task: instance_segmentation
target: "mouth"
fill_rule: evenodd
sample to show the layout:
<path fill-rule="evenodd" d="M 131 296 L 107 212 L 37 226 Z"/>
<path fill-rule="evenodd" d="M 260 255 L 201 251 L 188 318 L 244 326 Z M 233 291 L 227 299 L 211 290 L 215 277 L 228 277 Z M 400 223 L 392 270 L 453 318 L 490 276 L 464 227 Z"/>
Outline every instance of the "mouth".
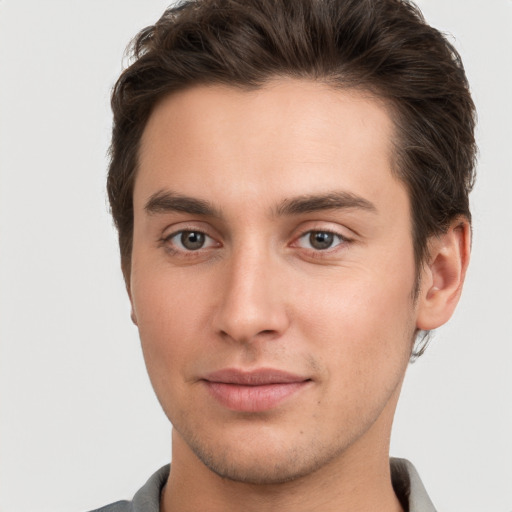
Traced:
<path fill-rule="evenodd" d="M 231 410 L 242 412 L 260 412 L 272 409 L 276 407 L 310 385 L 312 380 L 306 377 L 274 369 L 261 368 L 253 371 L 244 371 L 236 369 L 226 369 L 211 373 L 201 379 L 211 396 L 221 405 Z"/>

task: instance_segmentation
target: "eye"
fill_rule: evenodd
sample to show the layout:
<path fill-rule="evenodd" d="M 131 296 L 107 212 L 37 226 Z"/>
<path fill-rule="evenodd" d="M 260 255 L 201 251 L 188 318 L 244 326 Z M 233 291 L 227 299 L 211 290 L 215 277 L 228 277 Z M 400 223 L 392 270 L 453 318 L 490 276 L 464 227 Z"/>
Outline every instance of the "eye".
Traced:
<path fill-rule="evenodd" d="M 166 238 L 166 241 L 171 243 L 176 249 L 184 251 L 195 251 L 206 248 L 211 247 L 216 245 L 216 242 L 210 237 L 201 231 L 183 230 L 172 234 Z"/>
<path fill-rule="evenodd" d="M 310 249 L 317 251 L 328 250 L 341 244 L 346 240 L 341 235 L 328 231 L 308 231 L 298 239 L 298 245 L 303 248 Z"/>

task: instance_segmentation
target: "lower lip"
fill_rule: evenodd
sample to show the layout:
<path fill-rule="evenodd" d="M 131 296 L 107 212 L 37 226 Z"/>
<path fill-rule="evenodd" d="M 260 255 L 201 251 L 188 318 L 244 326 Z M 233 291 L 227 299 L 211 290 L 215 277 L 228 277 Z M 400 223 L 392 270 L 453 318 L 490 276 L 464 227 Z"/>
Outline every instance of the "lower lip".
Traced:
<path fill-rule="evenodd" d="M 274 408 L 282 402 L 306 387 L 311 381 L 306 381 L 286 383 L 278 383 L 252 386 L 204 381 L 211 395 L 222 405 L 232 410 L 243 412 L 262 412 Z"/>

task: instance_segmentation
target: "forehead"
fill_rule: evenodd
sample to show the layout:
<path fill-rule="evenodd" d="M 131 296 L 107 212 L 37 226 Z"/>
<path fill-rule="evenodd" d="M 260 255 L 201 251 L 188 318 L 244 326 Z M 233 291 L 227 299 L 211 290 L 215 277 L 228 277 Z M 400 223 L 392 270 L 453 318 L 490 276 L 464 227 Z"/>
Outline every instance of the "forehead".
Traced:
<path fill-rule="evenodd" d="M 278 79 L 256 90 L 246 90 L 225 86 L 198 86 L 167 96 L 153 110 L 142 137 L 139 156 L 139 169 L 135 187 L 135 203 L 162 189 L 172 187 L 182 193 L 195 196 L 217 192 L 250 201 L 252 197 L 269 199 L 279 191 L 281 196 L 330 191 L 342 188 L 354 193 L 378 196 L 390 184 L 398 186 L 392 172 L 394 127 L 389 110 L 383 101 L 359 91 L 334 89 L 321 83 L 306 80 Z M 280 201 L 286 197 L 274 197 Z"/>

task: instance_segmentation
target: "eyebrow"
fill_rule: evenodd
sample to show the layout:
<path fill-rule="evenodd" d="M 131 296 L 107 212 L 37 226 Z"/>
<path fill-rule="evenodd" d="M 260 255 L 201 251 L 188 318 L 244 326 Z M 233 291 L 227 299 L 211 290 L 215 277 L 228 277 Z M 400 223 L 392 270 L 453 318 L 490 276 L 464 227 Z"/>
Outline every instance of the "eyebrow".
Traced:
<path fill-rule="evenodd" d="M 284 200 L 277 208 L 276 212 L 278 216 L 295 215 L 306 213 L 312 213 L 317 211 L 345 209 L 356 209 L 365 210 L 372 213 L 377 213 L 377 209 L 374 204 L 364 198 L 352 193 L 343 191 L 317 195 L 306 195 Z"/>
<path fill-rule="evenodd" d="M 378 212 L 376 206 L 366 199 L 352 193 L 343 191 L 321 194 L 305 195 L 283 200 L 275 210 L 275 216 L 290 216 L 326 210 L 353 209 L 365 210 L 374 213 Z M 161 190 L 150 197 L 144 208 L 148 214 L 153 214 L 173 212 L 179 212 L 219 218 L 223 217 L 221 211 L 214 205 L 208 201 L 176 193 L 171 191 Z"/>
<path fill-rule="evenodd" d="M 152 195 L 146 203 L 144 209 L 149 214 L 153 214 L 173 212 L 180 212 L 204 216 L 208 216 L 221 218 L 222 216 L 219 210 L 213 204 L 208 201 L 187 196 L 168 191 L 161 190 Z"/>

